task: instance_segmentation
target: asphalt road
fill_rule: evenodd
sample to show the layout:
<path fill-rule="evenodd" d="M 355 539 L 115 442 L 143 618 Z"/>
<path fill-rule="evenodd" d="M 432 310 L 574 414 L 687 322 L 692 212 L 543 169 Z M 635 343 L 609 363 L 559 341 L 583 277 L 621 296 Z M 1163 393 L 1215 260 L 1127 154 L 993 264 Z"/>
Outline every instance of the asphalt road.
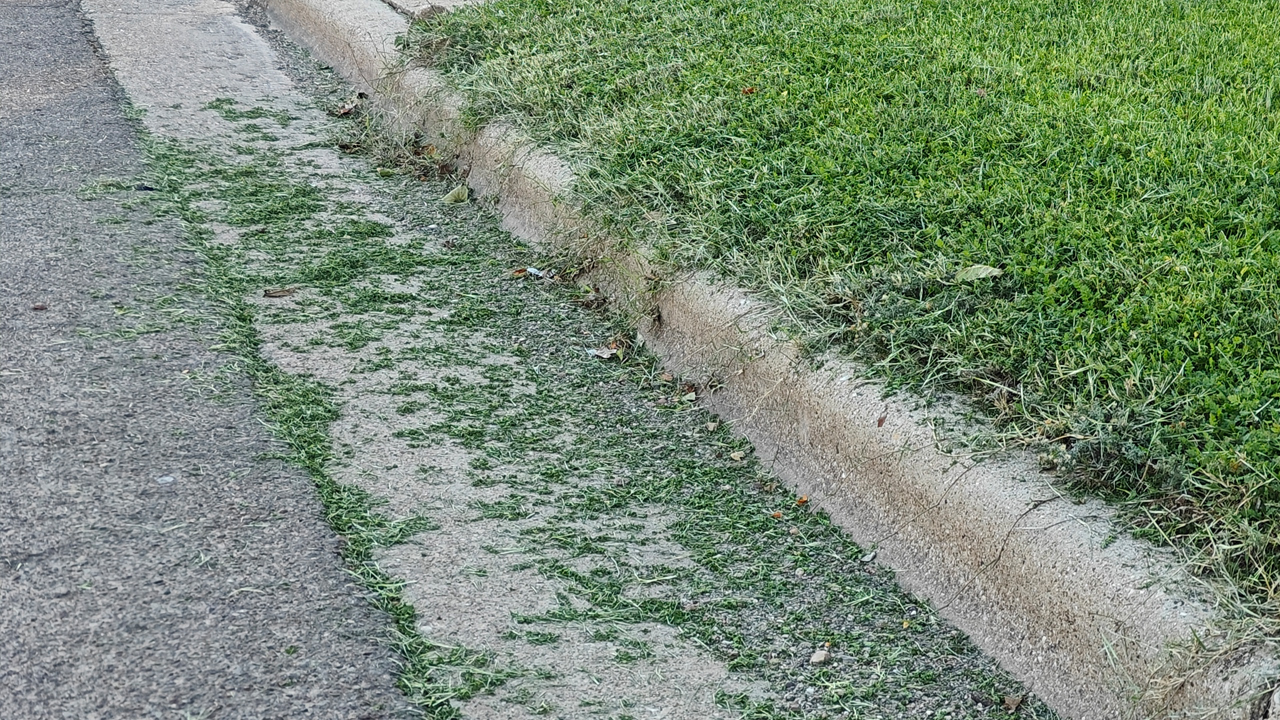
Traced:
<path fill-rule="evenodd" d="M 123 101 L 76 3 L 59 0 L 0 0 L 0 718 L 366 718 L 399 716 L 406 708 L 394 684 L 393 655 L 381 640 L 386 626 L 349 580 L 309 480 L 301 472 L 269 459 L 273 444 L 255 413 L 248 389 L 230 373 L 216 395 L 195 379 L 216 376 L 227 360 L 210 349 L 216 339 L 212 327 L 158 322 L 155 299 L 193 272 L 174 226 L 146 223 L 146 214 L 121 209 L 118 196 L 96 199 L 87 191 L 105 178 L 130 178 L 140 167 L 136 128 L 123 115 Z"/>

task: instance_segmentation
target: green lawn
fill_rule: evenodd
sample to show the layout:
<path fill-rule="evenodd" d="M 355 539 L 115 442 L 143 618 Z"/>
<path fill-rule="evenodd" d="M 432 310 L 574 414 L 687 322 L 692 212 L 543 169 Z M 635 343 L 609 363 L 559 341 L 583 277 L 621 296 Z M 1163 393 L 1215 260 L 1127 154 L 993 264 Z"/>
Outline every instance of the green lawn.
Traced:
<path fill-rule="evenodd" d="M 1009 431 L 1048 442 L 1050 457 L 1074 485 L 1127 504 L 1142 536 L 1176 539 L 1208 571 L 1225 573 L 1258 599 L 1280 602 L 1280 54 L 1280 0 L 1151 1 L 961 0 L 908 3 L 867 0 L 498 0 L 418 25 L 411 40 L 470 95 L 476 120 L 510 115 L 575 159 L 591 209 L 626 229 L 641 210 L 661 210 L 671 222 L 644 231 L 673 261 L 718 270 L 785 303 L 813 337 L 837 343 L 898 384 L 970 392 Z M 1001 269 L 998 277 L 965 279 L 961 271 L 981 264 Z"/>

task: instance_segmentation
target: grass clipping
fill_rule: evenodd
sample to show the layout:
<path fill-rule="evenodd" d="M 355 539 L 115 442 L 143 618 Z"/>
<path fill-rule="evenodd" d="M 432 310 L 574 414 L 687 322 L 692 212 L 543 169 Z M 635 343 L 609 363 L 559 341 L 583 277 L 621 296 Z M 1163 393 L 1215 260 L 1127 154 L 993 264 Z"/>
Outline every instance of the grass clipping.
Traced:
<path fill-rule="evenodd" d="M 412 42 L 469 94 L 475 121 L 510 114 L 575 158 L 587 203 L 619 229 L 632 224 L 673 261 L 725 272 L 747 287 L 775 293 L 813 337 L 828 339 L 899 384 L 971 393 L 1013 437 L 1044 447 L 1043 459 L 1078 487 L 1123 504 L 1141 536 L 1187 548 L 1196 568 L 1230 577 L 1257 604 L 1280 601 L 1280 107 L 1280 1 L 1047 2 L 1024 0 L 888 3 L 877 0 L 640 0 L 605 4 L 581 0 L 496 0 L 417 24 Z M 668 219 L 663 226 L 629 222 L 645 212 Z"/>

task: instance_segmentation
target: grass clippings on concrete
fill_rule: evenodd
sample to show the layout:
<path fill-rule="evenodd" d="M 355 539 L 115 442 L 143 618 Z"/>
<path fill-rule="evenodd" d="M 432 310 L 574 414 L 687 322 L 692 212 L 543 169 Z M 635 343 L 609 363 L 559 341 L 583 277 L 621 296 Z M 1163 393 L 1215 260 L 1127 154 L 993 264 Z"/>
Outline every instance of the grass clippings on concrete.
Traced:
<path fill-rule="evenodd" d="M 475 122 L 508 115 L 574 160 L 588 205 L 617 233 L 655 244 L 660 257 L 715 270 L 773 296 L 811 342 L 836 344 L 897 385 L 967 392 L 995 418 L 1005 434 L 1042 448 L 1045 466 L 1058 468 L 1073 486 L 1122 504 L 1140 536 L 1186 549 L 1195 568 L 1232 579 L 1257 604 L 1280 602 L 1280 206 L 1280 38 L 1276 3 L 1260 0 L 1128 2 L 957 2 L 645 0 L 603 4 L 584 0 L 496 0 L 419 22 L 412 36 L 413 50 L 443 68 L 468 97 Z"/>
<path fill-rule="evenodd" d="M 699 677 L 732 676 L 710 706 L 727 717 L 934 718 L 1050 718 L 1054 715 L 924 604 L 908 596 L 824 515 L 778 485 L 745 444 L 689 397 L 702 391 L 664 373 L 650 355 L 629 346 L 616 320 L 582 306 L 583 287 L 511 273 L 543 261 L 497 228 L 494 218 L 473 204 L 439 205 L 450 185 L 349 163 L 338 173 L 313 153 L 323 138 L 300 144 L 277 111 L 225 103 L 209 108 L 237 124 L 264 125 L 245 145 L 213 151 L 188 141 L 147 140 L 149 203 L 157 213 L 180 219 L 206 270 L 192 288 L 213 307 L 226 351 L 249 377 L 287 458 L 312 474 L 349 566 L 391 620 L 392 640 L 403 657 L 400 685 L 429 717 L 488 716 L 641 717 L 629 678 L 665 677 L 659 688 L 676 688 Z M 459 599 L 490 581 L 552 590 L 542 608 L 504 616 L 464 644 L 442 642 L 441 618 L 464 623 L 509 599 L 493 593 L 461 615 L 413 597 Z M 567 703 L 563 687 L 603 677 L 606 698 Z M 418 452 L 457 462 L 404 468 L 389 461 Z M 441 565 L 442 556 L 481 541 L 459 564 Z M 590 352 L 611 342 L 623 351 L 606 359 Z M 294 368 L 322 368 L 331 374 L 300 375 Z M 831 653 L 823 663 L 811 662 L 817 649 Z M 662 676 L 671 667 L 689 674 Z"/>

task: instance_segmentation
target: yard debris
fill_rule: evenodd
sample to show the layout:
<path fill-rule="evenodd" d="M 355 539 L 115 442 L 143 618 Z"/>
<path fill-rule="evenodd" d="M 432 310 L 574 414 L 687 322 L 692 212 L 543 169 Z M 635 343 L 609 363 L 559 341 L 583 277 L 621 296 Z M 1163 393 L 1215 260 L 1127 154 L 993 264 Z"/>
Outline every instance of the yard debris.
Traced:
<path fill-rule="evenodd" d="M 811 656 L 809 662 L 812 665 L 820 665 L 825 664 L 831 660 L 831 653 L 825 649 L 821 649 L 814 652 Z"/>
<path fill-rule="evenodd" d="M 517 278 L 530 277 L 541 279 L 549 279 L 554 277 L 555 273 L 549 270 L 545 271 L 532 267 L 517 268 L 511 272 L 512 276 Z"/>
<path fill-rule="evenodd" d="M 800 496 L 796 501 L 796 506 L 804 506 L 809 502 L 809 498 L 806 496 Z"/>
<path fill-rule="evenodd" d="M 742 451 L 736 451 L 730 454 L 730 458 L 735 461 L 742 461 L 745 457 L 745 453 Z"/>
<path fill-rule="evenodd" d="M 990 266 L 981 264 L 977 264 L 965 268 L 957 272 L 955 276 L 955 282 L 971 282 L 981 279 L 998 277 L 1003 274 L 1003 270 Z"/>
<path fill-rule="evenodd" d="M 363 92 L 359 92 L 349 100 L 333 111 L 333 115 L 339 117 L 344 117 L 350 115 L 360 107 L 363 102 L 368 96 Z"/>
<path fill-rule="evenodd" d="M 463 184 L 458 186 L 441 198 L 440 202 L 447 204 L 462 204 L 467 202 L 469 198 L 469 191 L 466 185 Z"/>
<path fill-rule="evenodd" d="M 1023 695 L 1012 695 L 1004 697 L 1003 702 L 1004 709 L 1010 712 L 1015 712 L 1021 705 L 1023 701 Z"/>
<path fill-rule="evenodd" d="M 293 287 L 286 287 L 284 288 L 277 288 L 267 289 L 263 291 L 263 297 L 270 298 L 277 298 L 286 297 L 295 294 L 299 288 Z"/>
<path fill-rule="evenodd" d="M 861 563 L 869 563 L 875 560 L 876 556 L 876 551 L 873 550 L 863 555 L 860 559 Z"/>
<path fill-rule="evenodd" d="M 604 359 L 611 359 L 620 357 L 620 350 L 615 342 L 600 348 L 593 349 L 591 352 L 594 356 Z"/>
<path fill-rule="evenodd" d="M 595 310 L 604 307 L 607 303 L 607 297 L 595 286 L 588 285 L 583 288 L 585 294 L 573 299 L 574 303 L 585 308 Z"/>
<path fill-rule="evenodd" d="M 44 311 L 48 309 L 48 306 L 44 304 L 36 304 L 31 306 L 31 310 L 36 311 Z"/>

